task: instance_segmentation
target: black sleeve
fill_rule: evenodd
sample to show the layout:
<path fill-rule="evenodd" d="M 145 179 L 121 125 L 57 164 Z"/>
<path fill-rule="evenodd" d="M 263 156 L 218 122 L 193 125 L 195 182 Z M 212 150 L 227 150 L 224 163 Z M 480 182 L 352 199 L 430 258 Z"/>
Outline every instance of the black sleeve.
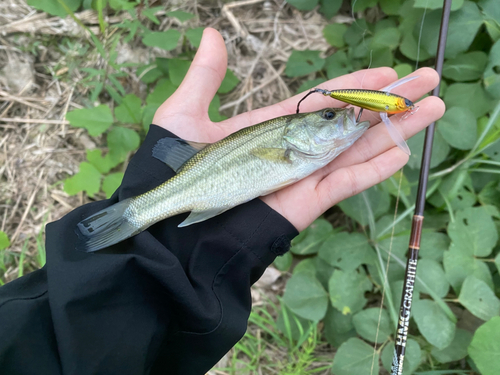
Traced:
<path fill-rule="evenodd" d="M 96 212 L 119 201 L 145 192 L 161 184 L 175 173 L 171 169 L 151 156 L 151 151 L 157 140 L 173 134 L 152 125 L 144 143 L 129 163 L 122 185 L 110 199 L 91 203 L 76 209 L 60 220 L 47 225 L 46 232 L 47 263 L 45 267 L 0 288 L 0 373 L 5 374 L 205 374 L 244 334 L 251 307 L 250 287 L 278 255 L 287 251 L 297 231 L 289 222 L 259 199 L 234 208 L 210 220 L 182 228 L 176 227 L 187 215 L 181 215 L 161 221 L 138 235 L 104 250 L 88 254 L 74 250 L 76 239 L 75 229 L 78 222 Z"/>

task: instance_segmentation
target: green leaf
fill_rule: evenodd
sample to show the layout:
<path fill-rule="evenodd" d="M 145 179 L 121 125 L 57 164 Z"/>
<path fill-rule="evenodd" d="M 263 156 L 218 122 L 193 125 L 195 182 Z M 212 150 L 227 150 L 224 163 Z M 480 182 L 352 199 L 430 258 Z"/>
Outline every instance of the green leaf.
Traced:
<path fill-rule="evenodd" d="M 410 33 L 403 33 L 403 36 L 399 48 L 402 54 L 406 57 L 414 61 L 424 61 L 428 59 L 433 55 L 426 50 L 422 44 L 419 45 L 416 38 Z"/>
<path fill-rule="evenodd" d="M 335 270 L 332 275 L 329 281 L 329 291 L 331 304 L 344 314 L 353 314 L 363 309 L 367 301 L 363 293 L 372 289 L 372 284 L 363 271 L 356 271 L 346 272 L 339 270 Z"/>
<path fill-rule="evenodd" d="M 155 13 L 163 9 L 162 7 L 156 7 L 148 8 L 146 7 L 142 9 L 141 13 L 154 23 L 158 25 L 160 24 L 160 22 L 156 16 Z"/>
<path fill-rule="evenodd" d="M 358 19 L 357 21 L 352 23 L 348 28 L 348 29 L 344 35 L 344 38 L 347 44 L 354 47 L 361 43 L 365 36 L 366 31 L 368 27 L 366 20 L 362 19 Z"/>
<path fill-rule="evenodd" d="M 93 197 L 100 190 L 101 178 L 101 174 L 92 164 L 85 162 L 81 162 L 79 168 L 79 172 L 72 177 L 68 178 L 64 181 L 64 191 L 69 195 L 74 195 L 82 191 L 86 191 L 86 192 L 89 197 Z"/>
<path fill-rule="evenodd" d="M 422 351 L 418 342 L 412 339 L 408 339 L 406 345 L 406 351 L 403 363 L 403 375 L 412 375 L 419 366 L 422 360 Z M 382 364 L 387 371 L 390 371 L 394 355 L 394 343 L 391 342 L 387 345 L 384 348 L 381 355 Z"/>
<path fill-rule="evenodd" d="M 276 326 L 283 334 L 288 335 L 294 340 L 299 340 L 301 336 L 305 331 L 309 329 L 311 325 L 316 323 L 309 320 L 303 318 L 295 314 L 284 304 L 278 314 L 276 321 Z M 289 330 L 288 332 L 287 326 L 288 324 Z M 302 329 L 302 334 L 301 331 L 301 327 Z"/>
<path fill-rule="evenodd" d="M 394 69 L 397 73 L 398 74 L 398 78 L 400 79 L 407 76 L 408 75 L 413 72 L 413 67 L 409 64 L 403 63 L 405 64 L 399 64 L 394 67 Z"/>
<path fill-rule="evenodd" d="M 378 375 L 380 370 L 379 365 L 379 355 L 377 351 L 373 350 L 373 347 L 357 338 L 351 338 L 340 346 L 333 360 L 332 372 L 336 375 L 360 375 L 369 374 Z"/>
<path fill-rule="evenodd" d="M 198 48 L 200 45 L 204 29 L 206 29 L 203 27 L 200 27 L 196 28 L 188 29 L 184 32 L 186 37 L 193 47 Z"/>
<path fill-rule="evenodd" d="M 344 46 L 345 44 L 343 36 L 347 29 L 347 27 L 345 24 L 335 23 L 326 25 L 323 29 L 323 34 L 327 42 L 331 45 L 335 47 L 340 48 Z"/>
<path fill-rule="evenodd" d="M 478 4 L 482 10 L 484 15 L 484 21 L 487 30 L 491 37 L 494 42 L 500 40 L 500 11 L 498 7 L 498 2 L 495 0 L 480 0 Z"/>
<path fill-rule="evenodd" d="M 319 250 L 319 257 L 326 261 L 329 264 L 345 271 L 353 271 L 362 264 L 367 264 L 375 261 L 375 255 L 373 250 L 369 244 L 367 238 L 360 233 L 356 233 L 340 232 L 329 237 L 324 241 Z"/>
<path fill-rule="evenodd" d="M 379 0 L 356 0 L 356 2 L 352 4 L 352 12 L 361 12 L 368 8 L 370 8 L 375 7 L 378 1 Z"/>
<path fill-rule="evenodd" d="M 489 55 L 489 61 L 484 71 L 484 85 L 487 92 L 495 98 L 498 99 L 500 98 L 500 73 L 499 69 L 500 65 L 500 39 L 491 47 Z M 500 35 L 500 29 L 499 32 Z"/>
<path fill-rule="evenodd" d="M 136 4 L 135 1 L 130 2 L 127 0 L 109 0 L 109 4 L 112 9 L 118 11 L 122 10 L 126 10 L 133 9 Z"/>
<path fill-rule="evenodd" d="M 321 7 L 320 8 L 320 12 L 328 19 L 332 18 L 339 10 L 342 5 L 342 0 L 320 0 Z"/>
<path fill-rule="evenodd" d="M 495 264 L 499 273 L 500 273 L 500 253 L 496 256 L 495 260 Z"/>
<path fill-rule="evenodd" d="M 107 198 L 110 198 L 120 185 L 123 179 L 124 173 L 122 172 L 118 172 L 109 175 L 104 178 L 102 185 L 102 189 L 104 193 L 105 193 Z"/>
<path fill-rule="evenodd" d="M 456 83 L 449 86 L 445 94 L 444 99 L 447 108 L 456 107 L 469 108 L 474 114 L 477 119 L 478 118 L 484 115 L 491 110 L 493 103 L 491 99 L 482 86 L 480 82 L 475 83 Z"/>
<path fill-rule="evenodd" d="M 287 0 L 287 4 L 288 3 L 298 9 L 308 11 L 314 9 L 317 5 L 319 0 Z"/>
<path fill-rule="evenodd" d="M 328 304 L 328 295 L 318 280 L 313 276 L 307 273 L 299 273 L 293 275 L 291 279 L 287 283 L 284 295 L 284 301 L 289 308 L 296 314 L 304 318 L 314 321 L 319 321 L 325 316 Z"/>
<path fill-rule="evenodd" d="M 458 246 L 472 255 L 479 256 L 486 256 L 490 255 L 493 248 L 496 244 L 498 240 L 498 235 L 497 230 L 489 212 L 483 207 L 471 207 L 457 213 L 455 221 L 450 223 L 448 227 L 448 234 L 453 242 Z"/>
<path fill-rule="evenodd" d="M 98 136 L 108 129 L 113 124 L 113 117 L 110 108 L 106 105 L 99 105 L 99 106 L 89 109 L 84 108 L 71 111 L 66 114 L 66 118 L 72 126 L 77 127 L 85 128 L 91 136 Z"/>
<path fill-rule="evenodd" d="M 143 128 L 146 132 L 149 131 L 149 127 L 151 123 L 152 124 L 154 116 L 159 106 L 160 105 L 152 104 L 146 106 L 143 111 L 143 117 L 142 122 Z"/>
<path fill-rule="evenodd" d="M 142 104 L 141 99 L 133 94 L 129 94 L 124 97 L 122 101 L 121 105 L 115 108 L 115 116 L 117 120 L 123 123 L 127 123 L 140 124 L 142 117 L 142 110 L 141 106 Z"/>
<path fill-rule="evenodd" d="M 148 105 L 155 105 L 157 108 L 175 92 L 176 88 L 171 81 L 166 79 L 163 79 L 158 82 L 156 86 L 152 93 L 147 96 L 146 101 Z"/>
<path fill-rule="evenodd" d="M 421 241 L 420 247 L 419 256 L 424 259 L 431 259 L 440 262 L 442 261 L 444 252 L 449 248 L 450 243 L 450 239 L 446 234 L 438 232 L 424 232 L 422 236 Z M 427 221 L 425 225 L 428 225 Z"/>
<path fill-rule="evenodd" d="M 176 86 L 180 86 L 184 78 L 188 71 L 192 61 L 180 59 L 175 58 L 173 59 L 169 59 L 168 62 L 169 73 L 169 77 L 172 83 Z"/>
<path fill-rule="evenodd" d="M 374 50 L 387 48 L 391 50 L 391 51 L 398 47 L 400 40 L 401 36 L 400 32 L 397 28 L 393 27 L 382 29 L 376 32 L 371 42 L 370 47 Z"/>
<path fill-rule="evenodd" d="M 226 117 L 220 114 L 219 111 L 220 103 L 220 99 L 219 95 L 215 95 L 211 102 L 209 106 L 208 113 L 209 117 L 211 121 L 216 122 L 222 121 L 226 119 Z"/>
<path fill-rule="evenodd" d="M 327 73 L 327 78 L 331 79 L 347 74 L 353 70 L 351 63 L 348 58 L 344 51 L 338 51 L 326 58 L 325 62 L 325 66 Z"/>
<path fill-rule="evenodd" d="M 300 233 L 296 238 L 292 240 L 291 252 L 298 255 L 304 255 L 313 254 L 317 253 L 320 248 L 321 244 L 333 233 L 333 229 L 331 224 L 325 219 L 319 218 L 313 222 L 310 226 Z"/>
<path fill-rule="evenodd" d="M 484 324 L 477 329 L 468 350 L 470 356 L 480 371 L 481 375 L 496 375 L 500 366 L 500 340 L 498 339 L 500 336 L 500 317 L 495 317 Z"/>
<path fill-rule="evenodd" d="M 419 266 L 417 270 L 417 274 L 418 278 L 415 283 L 415 290 L 419 291 L 426 294 L 430 294 L 429 289 L 442 298 L 447 295 L 450 285 L 446 278 L 445 272 L 437 261 L 430 259 L 421 259 L 419 262 Z"/>
<path fill-rule="evenodd" d="M 407 141 L 408 145 L 412 152 L 409 158 L 408 165 L 411 168 L 416 169 L 420 168 L 423 149 L 423 144 L 425 136 L 425 132 L 421 131 Z M 433 168 L 437 166 L 442 163 L 446 159 L 449 152 L 450 152 L 450 148 L 448 144 L 444 139 L 439 132 L 436 132 L 434 138 L 434 142 L 433 142 L 431 163 L 430 167 Z"/>
<path fill-rule="evenodd" d="M 111 154 L 122 161 L 125 159 L 128 152 L 135 151 L 139 146 L 140 140 L 139 136 L 134 130 L 122 127 L 115 127 L 107 134 L 107 142 L 110 154 Z"/>
<path fill-rule="evenodd" d="M 470 150 L 475 144 L 477 137 L 477 124 L 475 115 L 467 107 L 452 107 L 447 110 L 442 118 L 438 121 L 437 126 L 438 130 L 444 138 L 451 146 L 461 150 Z"/>
<path fill-rule="evenodd" d="M 320 57 L 319 56 L 320 51 L 313 51 L 309 50 L 301 51 L 293 50 L 288 60 L 286 65 L 285 74 L 290 77 L 295 77 L 302 76 L 321 70 L 325 64 L 325 60 Z"/>
<path fill-rule="evenodd" d="M 401 5 L 402 0 L 380 0 L 379 3 L 382 10 L 386 15 L 398 15 Z"/>
<path fill-rule="evenodd" d="M 443 76 L 456 81 L 469 81 L 476 80 L 481 78 L 485 69 L 488 59 L 487 54 L 481 51 L 474 51 L 469 53 L 461 54 L 454 58 L 446 61 L 443 68 Z"/>
<path fill-rule="evenodd" d="M 450 15 L 449 26 L 448 30 L 445 57 L 452 58 L 459 54 L 468 50 L 483 22 L 483 17 L 476 4 L 470 1 L 465 1 L 461 8 Z M 421 42 L 429 54 L 435 56 L 437 48 L 437 38 L 434 36 L 438 35 L 442 10 L 434 10 L 427 14 L 422 30 L 422 37 Z M 420 32 L 420 24 L 415 26 Z"/>
<path fill-rule="evenodd" d="M 429 300 L 419 300 L 413 302 L 413 315 L 419 329 L 420 333 L 424 336 L 427 341 L 439 349 L 443 349 L 450 345 L 455 335 L 455 324 L 449 320 L 445 313 L 436 302 Z"/>
<path fill-rule="evenodd" d="M 472 333 L 463 329 L 457 328 L 453 340 L 450 345 L 443 349 L 433 348 L 431 351 L 432 356 L 436 359 L 441 363 L 446 363 L 458 361 L 466 357 L 467 355 L 467 349 L 472 340 Z"/>
<path fill-rule="evenodd" d="M 483 205 L 491 205 L 495 206 L 500 209 L 500 183 L 497 181 L 489 181 L 485 186 L 478 195 L 479 202 Z"/>
<path fill-rule="evenodd" d="M 157 47 L 169 51 L 175 49 L 182 34 L 177 30 L 171 29 L 163 32 L 150 32 L 146 33 L 142 40 L 143 44 L 150 47 Z"/>
<path fill-rule="evenodd" d="M 337 348 L 339 347 L 346 341 L 352 337 L 356 337 L 356 331 L 352 323 L 352 315 L 350 314 L 345 315 L 333 307 L 329 306 L 324 321 L 325 332 L 325 336 L 329 344 Z"/>
<path fill-rule="evenodd" d="M 297 90 L 297 93 L 302 93 L 318 86 L 326 81 L 324 78 L 318 78 L 316 79 L 304 81 L 301 85 Z"/>
<path fill-rule="evenodd" d="M 295 266 L 293 270 L 293 274 L 297 274 L 301 272 L 304 272 L 314 276 L 316 275 L 316 268 L 314 263 L 315 263 L 313 258 L 308 258 L 301 261 Z"/>
<path fill-rule="evenodd" d="M 356 221 L 363 226 L 369 225 L 369 213 L 366 201 L 369 204 L 371 211 L 376 219 L 386 213 L 390 205 L 390 198 L 389 193 L 382 191 L 379 187 L 375 186 L 361 193 L 347 199 L 338 204 L 344 213 Z"/>
<path fill-rule="evenodd" d="M 86 155 L 87 153 L 87 159 L 100 173 L 105 174 L 109 172 L 114 167 L 121 163 L 120 159 L 112 157 L 109 153 L 104 157 L 102 157 L 102 152 L 98 148 L 93 150 L 87 150 Z"/>
<path fill-rule="evenodd" d="M 141 67 L 137 69 L 136 73 L 137 77 L 139 77 L 141 81 L 147 84 L 152 83 L 162 76 L 163 72 L 154 64 L 150 64 Z"/>
<path fill-rule="evenodd" d="M 293 261 L 293 257 L 291 253 L 287 252 L 284 254 L 276 257 L 273 264 L 277 269 L 284 272 L 289 270 L 291 266 Z"/>
<path fill-rule="evenodd" d="M 394 175 L 390 177 L 386 180 L 381 183 L 380 185 L 382 189 L 395 197 L 398 197 L 402 195 L 406 196 L 410 196 L 411 192 L 411 186 L 408 180 L 402 171 L 397 171 Z M 401 188 L 399 185 L 400 178 L 401 180 Z"/>
<path fill-rule="evenodd" d="M 352 321 L 357 333 L 364 339 L 373 343 L 382 343 L 388 340 L 393 331 L 389 316 L 386 310 L 378 308 L 369 308 L 356 313 L 353 317 L 353 321 Z"/>
<path fill-rule="evenodd" d="M 425 8 L 429 10 L 441 9 L 443 6 L 443 2 L 440 0 L 415 0 L 414 7 L 417 8 Z M 451 11 L 454 11 L 459 9 L 463 6 L 464 2 L 464 0 L 452 0 Z"/>
<path fill-rule="evenodd" d="M 240 81 L 236 75 L 229 69 L 227 69 L 226 74 L 217 92 L 221 94 L 224 94 L 229 92 L 235 88 Z"/>
<path fill-rule="evenodd" d="M 448 208 L 444 199 L 446 198 L 449 202 L 453 211 L 456 211 L 471 207 L 476 203 L 476 198 L 470 175 L 466 169 L 462 168 L 463 169 L 457 169 L 445 177 L 439 187 L 437 192 L 430 197 L 429 202 L 430 203 L 437 207 L 443 207 Z"/>
<path fill-rule="evenodd" d="M 27 4 L 37 9 L 59 17 L 64 19 L 68 14 L 62 5 L 56 0 L 27 0 Z M 69 9 L 74 13 L 81 5 L 83 0 L 64 0 L 64 2 Z"/>
<path fill-rule="evenodd" d="M 5 249 L 10 246 L 10 241 L 6 233 L 2 231 L 0 231 L 0 251 Z"/>
<path fill-rule="evenodd" d="M 167 12 L 167 16 L 174 17 L 178 19 L 179 21 L 184 22 L 191 19 L 195 17 L 195 15 L 194 14 L 182 11 L 169 11 L 171 12 Z"/>
<path fill-rule="evenodd" d="M 500 300 L 496 297 L 494 293 L 487 284 L 473 276 L 468 276 L 463 283 L 459 297 L 460 303 L 465 307 L 474 315 L 482 320 L 487 321 L 493 317 L 500 315 Z"/>

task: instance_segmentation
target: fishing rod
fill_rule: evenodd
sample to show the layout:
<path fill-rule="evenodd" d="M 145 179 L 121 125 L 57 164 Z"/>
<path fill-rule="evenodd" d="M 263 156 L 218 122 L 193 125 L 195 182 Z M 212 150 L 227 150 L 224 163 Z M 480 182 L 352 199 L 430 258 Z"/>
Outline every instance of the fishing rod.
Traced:
<path fill-rule="evenodd" d="M 412 222 L 411 234 L 409 244 L 408 254 L 401 300 L 400 313 L 397 326 L 395 344 L 394 355 L 391 368 L 391 375 L 401 375 L 403 372 L 403 364 L 405 355 L 409 323 L 415 279 L 416 277 L 418 257 L 424 217 L 424 208 L 426 200 L 426 193 L 429 174 L 432 149 L 435 127 L 435 122 L 432 122 L 426 130 L 417 195 L 415 206 L 415 210 Z M 441 79 L 444 57 L 449 21 L 452 0 L 444 0 L 443 7 L 435 67 L 441 81 Z M 431 94 L 438 97 L 440 89 L 440 80 L 437 86 Z"/>

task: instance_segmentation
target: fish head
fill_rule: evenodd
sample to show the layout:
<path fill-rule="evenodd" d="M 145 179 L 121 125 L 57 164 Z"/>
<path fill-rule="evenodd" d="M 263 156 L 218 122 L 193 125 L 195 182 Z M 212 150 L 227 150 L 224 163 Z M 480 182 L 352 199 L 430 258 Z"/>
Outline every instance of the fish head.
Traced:
<path fill-rule="evenodd" d="M 336 155 L 348 148 L 368 129 L 369 125 L 367 121 L 356 123 L 354 108 L 327 108 L 319 111 L 301 114 L 301 116 L 290 120 L 285 130 L 284 140 L 291 149 L 310 157 L 321 157 L 334 151 Z"/>

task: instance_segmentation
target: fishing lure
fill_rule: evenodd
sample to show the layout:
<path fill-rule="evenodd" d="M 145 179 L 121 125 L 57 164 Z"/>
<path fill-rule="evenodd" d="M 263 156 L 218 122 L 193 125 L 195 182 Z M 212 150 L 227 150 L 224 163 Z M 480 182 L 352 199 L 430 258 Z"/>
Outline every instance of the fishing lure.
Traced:
<path fill-rule="evenodd" d="M 404 112 L 408 113 L 402 118 L 404 119 L 410 114 L 414 114 L 418 109 L 413 102 L 408 99 L 398 95 L 390 93 L 391 90 L 418 77 L 414 76 L 405 78 L 390 85 L 379 91 L 375 90 L 351 89 L 328 90 L 316 88 L 312 90 L 301 99 L 297 105 L 297 114 L 299 110 L 300 103 L 313 93 L 319 93 L 350 104 L 355 105 L 361 108 L 357 120 L 358 122 L 364 109 L 375 111 L 380 113 L 381 118 L 385 125 L 391 137 L 398 147 L 404 152 L 409 155 L 411 154 L 409 147 L 404 139 L 389 119 L 388 114 L 394 114 Z"/>

